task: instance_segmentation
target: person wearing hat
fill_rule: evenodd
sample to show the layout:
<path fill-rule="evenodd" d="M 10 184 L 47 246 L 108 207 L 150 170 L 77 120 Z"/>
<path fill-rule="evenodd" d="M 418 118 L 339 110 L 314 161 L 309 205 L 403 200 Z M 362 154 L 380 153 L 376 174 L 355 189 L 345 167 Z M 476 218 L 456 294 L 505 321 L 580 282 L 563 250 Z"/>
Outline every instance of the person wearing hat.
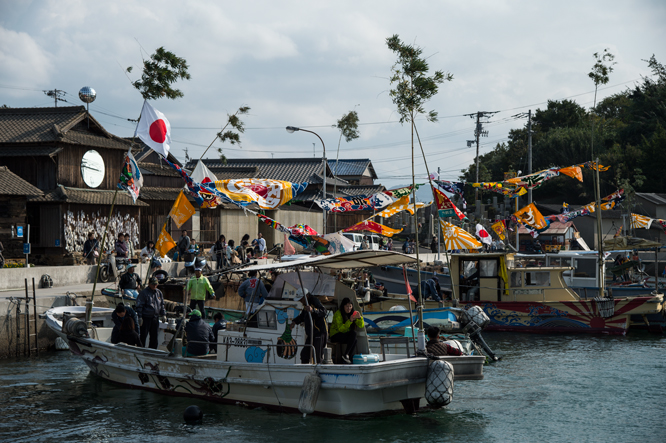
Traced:
<path fill-rule="evenodd" d="M 139 321 L 141 343 L 145 345 L 145 340 L 150 334 L 149 347 L 157 350 L 158 344 L 159 318 L 161 317 L 164 323 L 166 320 L 166 313 L 163 294 L 157 287 L 159 282 L 157 278 L 151 277 L 147 288 L 143 289 L 139 294 L 135 308 Z"/>
<path fill-rule="evenodd" d="M 189 307 L 192 309 L 198 308 L 200 312 L 205 312 L 204 305 L 208 292 L 211 296 L 215 293 L 208 279 L 202 275 L 202 269 L 198 266 L 195 270 L 195 275 L 189 279 L 185 288 L 185 295 L 190 298 L 190 302 Z"/>
<path fill-rule="evenodd" d="M 202 320 L 202 312 L 195 308 L 191 313 L 186 325 L 185 326 L 185 330 L 187 337 L 186 357 L 207 355 L 210 349 L 210 343 L 215 341 L 212 329 L 207 321 Z"/>
<path fill-rule="evenodd" d="M 439 284 L 438 278 L 435 274 L 433 277 L 427 280 L 422 281 L 421 283 L 423 294 L 424 299 L 432 298 L 434 300 L 438 302 L 442 302 L 441 293 L 441 288 Z"/>
<path fill-rule="evenodd" d="M 119 284 L 119 288 L 124 296 L 127 296 L 132 298 L 136 298 L 141 288 L 142 281 L 139 275 L 135 273 L 136 265 L 132 263 L 130 263 L 127 268 L 127 271 L 121 276 Z"/>
<path fill-rule="evenodd" d="M 301 364 L 309 364 L 312 358 L 312 349 L 314 348 L 316 359 L 315 363 L 321 363 L 323 359 L 323 350 L 327 342 L 328 335 L 326 323 L 326 319 L 327 311 L 316 297 L 309 293 L 307 289 L 304 290 L 299 288 L 296 292 L 294 299 L 296 301 L 300 301 L 303 306 L 301 313 L 292 320 L 291 327 L 292 331 L 296 325 L 304 324 L 306 335 L 305 345 L 300 355 Z"/>
<path fill-rule="evenodd" d="M 445 356 L 447 355 L 460 356 L 464 354 L 458 349 L 439 340 L 440 328 L 435 326 L 432 326 L 426 330 L 429 340 L 426 346 L 427 352 L 435 356 Z"/>

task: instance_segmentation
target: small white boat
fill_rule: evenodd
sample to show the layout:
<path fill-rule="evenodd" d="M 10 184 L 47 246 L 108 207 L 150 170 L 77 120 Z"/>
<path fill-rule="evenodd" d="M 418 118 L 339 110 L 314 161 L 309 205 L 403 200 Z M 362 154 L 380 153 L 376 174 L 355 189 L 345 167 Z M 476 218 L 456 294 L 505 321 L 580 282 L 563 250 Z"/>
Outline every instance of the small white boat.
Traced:
<path fill-rule="evenodd" d="M 282 285 L 276 280 L 267 299 L 256 312 L 257 327 L 250 327 L 243 323 L 232 323 L 218 334 L 217 354 L 183 358 L 175 340 L 177 352 L 160 349 L 155 350 L 107 342 L 111 328 L 105 324 L 86 330 L 84 325 L 72 323 L 66 329 L 70 352 L 84 360 L 94 374 L 120 385 L 154 391 L 168 395 L 193 397 L 226 403 L 259 406 L 281 410 L 337 416 L 377 413 L 404 409 L 410 413 L 428 404 L 440 406 L 451 402 L 454 370 L 452 365 L 440 359 L 430 359 L 422 355 L 385 354 L 366 359 L 372 363 L 344 365 L 317 361 L 312 364 L 301 364 L 297 356 L 307 344 L 304 331 L 300 326 L 291 332 L 288 326 L 301 309 L 301 302 L 293 300 L 293 292 L 285 289 L 285 282 L 303 282 L 297 286 L 305 288 L 331 306 L 338 306 L 343 298 L 349 297 L 358 308 L 354 292 L 329 274 L 322 272 L 300 272 L 300 268 L 309 267 L 327 271 L 349 268 L 388 265 L 414 261 L 411 257 L 389 251 L 366 250 L 305 259 L 286 263 L 253 266 L 244 270 L 260 270 L 296 268 L 297 272 L 282 274 Z M 367 355 L 370 351 L 368 337 L 363 329 L 358 334 L 358 353 Z M 159 340 L 161 345 L 169 341 L 175 331 L 165 328 L 165 340 Z"/>

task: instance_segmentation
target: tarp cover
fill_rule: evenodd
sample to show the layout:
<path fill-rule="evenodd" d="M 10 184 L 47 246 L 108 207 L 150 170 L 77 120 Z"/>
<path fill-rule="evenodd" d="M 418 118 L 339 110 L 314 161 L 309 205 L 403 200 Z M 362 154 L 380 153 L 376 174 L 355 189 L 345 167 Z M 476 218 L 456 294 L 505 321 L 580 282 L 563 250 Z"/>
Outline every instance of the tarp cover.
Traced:
<path fill-rule="evenodd" d="M 417 263 L 416 258 L 407 255 L 392 251 L 380 250 L 361 250 L 325 256 L 314 256 L 299 260 L 261 265 L 256 265 L 242 268 L 242 272 L 247 272 L 253 270 L 259 271 L 300 266 L 312 266 L 335 269 L 364 268 L 378 266 L 392 266 L 403 264 Z"/>
<path fill-rule="evenodd" d="M 604 250 L 616 250 L 639 249 L 649 249 L 660 248 L 662 247 L 661 243 L 646 239 L 634 237 L 616 237 L 618 238 L 609 239 L 604 241 Z"/>

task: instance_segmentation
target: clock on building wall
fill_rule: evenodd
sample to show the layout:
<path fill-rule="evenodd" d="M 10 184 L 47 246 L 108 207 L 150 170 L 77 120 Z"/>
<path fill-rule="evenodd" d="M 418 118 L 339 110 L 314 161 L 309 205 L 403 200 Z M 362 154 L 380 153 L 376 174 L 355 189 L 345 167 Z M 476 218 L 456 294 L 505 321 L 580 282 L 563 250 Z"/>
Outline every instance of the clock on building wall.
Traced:
<path fill-rule="evenodd" d="M 92 188 L 97 188 L 102 182 L 104 178 L 105 170 L 104 160 L 98 152 L 94 150 L 89 150 L 83 155 L 81 163 L 81 174 L 85 184 Z"/>

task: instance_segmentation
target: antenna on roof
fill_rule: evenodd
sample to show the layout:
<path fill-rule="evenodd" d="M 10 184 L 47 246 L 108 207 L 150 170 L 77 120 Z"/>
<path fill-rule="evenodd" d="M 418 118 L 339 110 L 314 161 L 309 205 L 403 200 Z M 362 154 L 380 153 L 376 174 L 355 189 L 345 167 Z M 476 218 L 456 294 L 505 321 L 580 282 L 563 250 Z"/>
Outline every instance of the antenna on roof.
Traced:
<path fill-rule="evenodd" d="M 84 86 L 79 92 L 79 96 L 80 100 L 87 104 L 88 129 L 89 127 L 89 116 L 90 118 L 89 109 L 89 104 L 93 102 L 96 98 L 96 92 L 92 87 Z"/>
<path fill-rule="evenodd" d="M 66 92 L 62 90 L 55 89 L 53 90 L 44 90 L 43 92 L 48 96 L 54 98 L 55 106 L 56 108 L 58 100 L 62 101 L 66 101 L 60 97 L 65 94 L 66 94 Z"/>

